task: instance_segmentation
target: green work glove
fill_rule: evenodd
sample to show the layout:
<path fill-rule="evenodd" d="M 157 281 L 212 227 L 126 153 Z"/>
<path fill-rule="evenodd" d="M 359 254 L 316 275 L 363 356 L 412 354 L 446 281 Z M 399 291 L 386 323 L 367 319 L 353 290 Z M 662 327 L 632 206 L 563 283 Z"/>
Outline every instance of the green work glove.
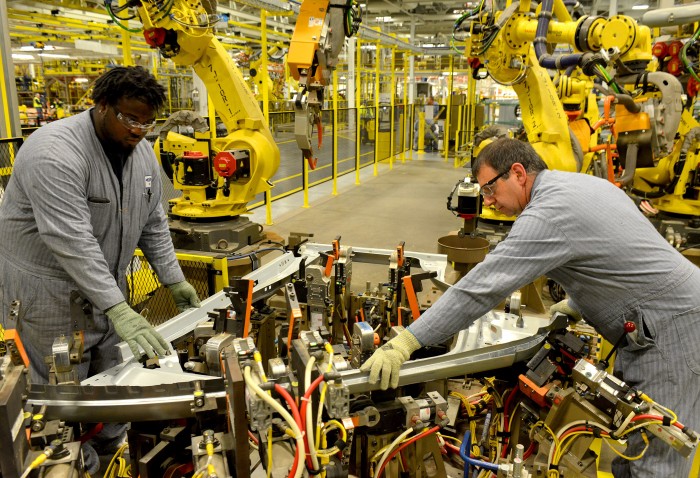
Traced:
<path fill-rule="evenodd" d="M 196 308 L 200 307 L 201 303 L 195 288 L 187 281 L 182 281 L 177 283 L 168 285 L 179 312 L 181 313 L 190 308 Z"/>
<path fill-rule="evenodd" d="M 168 344 L 155 330 L 146 320 L 144 317 L 136 312 L 124 301 L 110 308 L 105 312 L 107 316 L 112 322 L 116 332 L 129 346 L 134 356 L 138 359 L 141 355 L 139 349 L 139 345 L 145 352 L 149 358 L 154 358 L 156 354 L 165 356 L 168 352 Z"/>
<path fill-rule="evenodd" d="M 381 389 L 385 390 L 390 386 L 395 389 L 398 385 L 400 367 L 410 356 L 414 351 L 420 349 L 421 345 L 414 335 L 409 330 L 405 330 L 375 351 L 373 355 L 361 366 L 360 370 L 365 372 L 370 371 L 369 384 L 376 384 L 381 374 Z"/>
<path fill-rule="evenodd" d="M 567 299 L 565 299 L 551 306 L 549 310 L 550 316 L 552 316 L 558 312 L 567 315 L 577 322 L 583 319 L 581 313 L 571 307 Z"/>

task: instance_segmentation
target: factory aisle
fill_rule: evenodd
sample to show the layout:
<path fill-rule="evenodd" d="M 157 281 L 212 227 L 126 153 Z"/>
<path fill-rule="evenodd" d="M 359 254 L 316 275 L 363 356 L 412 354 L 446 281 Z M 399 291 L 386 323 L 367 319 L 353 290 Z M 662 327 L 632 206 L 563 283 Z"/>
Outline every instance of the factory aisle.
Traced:
<path fill-rule="evenodd" d="M 273 225 L 264 226 L 266 230 L 277 234 L 286 239 L 290 232 L 314 233 L 312 241 L 328 244 L 340 234 L 342 245 L 388 249 L 394 249 L 401 241 L 405 241 L 405 250 L 419 252 L 437 252 L 437 238 L 461 228 L 461 220 L 446 209 L 446 200 L 456 182 L 464 176 L 465 170 L 454 167 L 451 159 L 447 162 L 435 153 L 418 154 L 414 152 L 413 159 L 403 162 L 395 161 L 392 170 L 387 163 L 378 165 L 378 175 L 374 177 L 371 165 L 361 170 L 359 186 L 355 184 L 355 174 L 348 174 L 338 179 L 338 195 L 332 196 L 332 183 L 328 182 L 312 188 L 309 194 L 309 208 L 303 208 L 303 192 L 298 193 L 273 203 Z M 251 220 L 265 225 L 265 207 L 254 209 Z"/>

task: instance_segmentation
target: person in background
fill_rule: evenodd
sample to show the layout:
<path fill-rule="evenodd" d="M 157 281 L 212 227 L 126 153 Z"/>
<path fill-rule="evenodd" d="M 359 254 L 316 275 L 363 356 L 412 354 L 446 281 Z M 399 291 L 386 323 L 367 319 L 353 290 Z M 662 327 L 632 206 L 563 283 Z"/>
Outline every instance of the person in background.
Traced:
<path fill-rule="evenodd" d="M 33 99 L 33 106 L 36 111 L 36 125 L 37 127 L 41 126 L 41 122 L 44 119 L 43 114 L 43 105 L 40 93 L 36 93 Z"/>
<path fill-rule="evenodd" d="M 135 357 L 141 357 L 141 349 L 150 357 L 169 353 L 169 346 L 145 319 L 131 308 L 125 299 L 127 292 L 126 274 L 136 247 L 140 247 L 161 282 L 168 286 L 179 310 L 200 305 L 195 288 L 186 281 L 177 260 L 162 205 L 159 165 L 145 135 L 154 127 L 157 113 L 165 101 L 165 89 L 142 67 L 115 67 L 95 81 L 93 93 L 94 107 L 80 114 L 45 125 L 29 136 L 17 154 L 12 175 L 0 206 L 0 317 L 3 327 L 17 329 L 26 349 L 30 362 L 30 378 L 33 383 L 47 383 L 50 373 L 43 359 L 51 354 L 55 337 L 72 335 L 71 297 L 89 301 L 92 316 L 84 334 L 84 354 L 82 362 L 76 366 L 78 379 L 83 380 L 117 364 L 118 352 L 115 346 L 120 340 L 126 341 Z M 94 446 L 108 453 L 124 439 L 125 424 L 108 424 L 95 438 Z M 93 474 L 100 468 L 97 454 L 91 445 L 84 448 L 88 473 Z M 20 300 L 19 316 L 9 316 L 10 304 Z"/>
<path fill-rule="evenodd" d="M 435 104 L 435 99 L 431 96 L 427 98 L 426 103 L 423 108 L 425 121 L 424 128 L 424 146 L 425 150 L 430 151 L 437 150 L 437 143 L 438 139 L 435 133 L 434 128 L 438 115 L 438 105 Z M 414 142 L 413 149 L 417 151 L 418 147 L 420 125 L 420 121 L 417 115 L 414 125 Z"/>
<path fill-rule="evenodd" d="M 381 377 L 381 388 L 398 386 L 400 365 L 419 347 L 443 342 L 481 317 L 514 291 L 545 274 L 563 286 L 569 299 L 553 306 L 552 310 L 583 318 L 612 344 L 623 338 L 615 363 L 616 374 L 629 385 L 645 393 L 658 403 L 673 410 L 683 424 L 697 432 L 700 427 L 700 270 L 667 242 L 623 191 L 603 179 L 584 174 L 547 170 L 546 165 L 529 144 L 504 137 L 484 147 L 471 166 L 481 187 L 484 206 L 494 208 L 507 215 L 518 215 L 508 236 L 485 259 L 453 286 L 407 329 L 378 349 L 361 368 L 370 372 L 369 382 L 376 383 Z M 616 478 L 688 477 L 693 458 L 686 459 L 655 436 L 651 438 L 643 458 L 636 461 L 614 460 L 613 473 Z M 641 433 L 629 435 L 626 456 L 638 456 L 645 447 Z M 625 335 L 624 323 L 635 323 L 636 332 Z"/>

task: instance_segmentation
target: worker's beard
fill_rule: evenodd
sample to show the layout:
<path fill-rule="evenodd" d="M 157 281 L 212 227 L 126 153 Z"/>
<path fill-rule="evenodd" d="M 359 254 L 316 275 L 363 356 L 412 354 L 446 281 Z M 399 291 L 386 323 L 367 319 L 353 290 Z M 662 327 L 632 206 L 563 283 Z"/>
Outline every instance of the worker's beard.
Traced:
<path fill-rule="evenodd" d="M 143 138 L 130 136 L 126 138 L 117 139 L 111 135 L 107 126 L 105 117 L 103 114 L 99 123 L 96 119 L 95 121 L 96 133 L 105 152 L 109 154 L 117 154 L 125 158 L 126 158 L 132 154 L 136 146 Z M 131 144 L 126 140 L 133 138 L 136 144 Z M 138 142 L 135 141 L 138 138 Z"/>
<path fill-rule="evenodd" d="M 125 158 L 130 156 L 133 152 L 136 146 L 122 141 L 117 141 L 111 138 L 107 138 L 103 143 L 105 150 L 122 156 Z"/>

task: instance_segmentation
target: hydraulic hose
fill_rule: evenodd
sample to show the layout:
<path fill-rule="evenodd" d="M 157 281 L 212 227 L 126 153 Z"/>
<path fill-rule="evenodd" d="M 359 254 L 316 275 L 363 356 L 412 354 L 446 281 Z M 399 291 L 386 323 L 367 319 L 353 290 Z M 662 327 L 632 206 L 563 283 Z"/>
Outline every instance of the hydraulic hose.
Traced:
<path fill-rule="evenodd" d="M 583 53 L 563 55 L 555 57 L 546 52 L 546 40 L 549 23 L 552 17 L 553 0 L 543 0 L 540 13 L 538 19 L 535 38 L 533 42 L 537 59 L 543 68 L 560 70 L 565 69 L 571 66 L 577 66 L 583 57 Z"/>
<path fill-rule="evenodd" d="M 573 19 L 577 20 L 578 19 L 585 15 L 585 10 L 583 6 L 579 1 L 575 0 L 564 0 L 564 5 L 568 7 L 572 7 L 573 13 L 574 11 Z"/>
<path fill-rule="evenodd" d="M 275 391 L 284 398 L 292 412 L 292 415 L 300 430 L 303 429 L 303 424 L 296 404 L 289 393 L 279 384 L 275 384 Z M 290 471 L 289 478 L 293 478 L 296 473 L 297 467 L 301 467 L 304 459 L 300 454 L 298 446 L 296 449 L 293 465 Z"/>
<path fill-rule="evenodd" d="M 252 378 L 250 366 L 246 366 L 244 370 L 244 377 L 246 385 L 252 389 L 256 395 L 264 401 L 280 414 L 289 425 L 293 432 L 297 443 L 297 450 L 300 456 L 305 455 L 306 449 L 304 442 L 304 436 L 297 424 L 296 420 L 281 405 L 257 385 Z M 295 473 L 294 478 L 300 478 L 304 470 L 303 466 L 297 466 Z"/>
<path fill-rule="evenodd" d="M 625 169 L 623 174 L 618 180 L 621 186 L 626 186 L 631 183 L 635 175 L 638 156 L 638 151 L 639 147 L 638 143 L 630 143 L 627 147 L 626 157 L 625 164 Z"/>
<path fill-rule="evenodd" d="M 621 104 L 631 113 L 638 113 L 641 109 L 641 105 L 633 100 L 633 98 L 629 95 L 624 94 L 620 94 L 614 93 L 617 102 Z"/>
<path fill-rule="evenodd" d="M 464 435 L 461 447 L 460 448 L 460 457 L 465 461 L 464 478 L 469 478 L 469 466 L 475 466 L 489 470 L 494 472 L 498 472 L 498 465 L 484 461 L 474 459 L 470 457 L 471 443 L 471 431 L 467 430 Z"/>

